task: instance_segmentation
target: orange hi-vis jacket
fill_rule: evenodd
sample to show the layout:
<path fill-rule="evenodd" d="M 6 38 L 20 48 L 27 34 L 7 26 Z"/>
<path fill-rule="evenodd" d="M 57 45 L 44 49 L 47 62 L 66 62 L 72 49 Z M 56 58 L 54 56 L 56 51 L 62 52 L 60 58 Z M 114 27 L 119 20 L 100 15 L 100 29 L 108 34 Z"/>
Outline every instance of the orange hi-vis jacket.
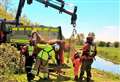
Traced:
<path fill-rule="evenodd" d="M 96 45 L 90 45 L 89 43 L 85 43 L 83 47 L 83 50 L 81 58 L 83 60 L 88 60 L 93 59 L 96 55 L 97 54 Z"/>
<path fill-rule="evenodd" d="M 81 64 L 81 60 L 80 57 L 76 57 L 76 54 L 74 54 L 72 58 L 73 65 L 74 69 L 74 76 L 78 76 L 80 64 Z"/>

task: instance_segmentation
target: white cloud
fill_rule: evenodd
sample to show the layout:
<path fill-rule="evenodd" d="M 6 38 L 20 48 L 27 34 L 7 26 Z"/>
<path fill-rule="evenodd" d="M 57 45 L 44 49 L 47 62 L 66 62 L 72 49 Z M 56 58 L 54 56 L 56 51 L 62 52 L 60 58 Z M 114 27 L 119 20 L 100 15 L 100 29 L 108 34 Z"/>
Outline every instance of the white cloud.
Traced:
<path fill-rule="evenodd" d="M 120 27 L 112 26 L 105 26 L 102 30 L 98 31 L 100 32 L 96 34 L 96 40 L 104 41 L 108 42 L 107 41 L 113 42 L 116 41 L 119 41 L 120 43 L 120 32 L 119 34 L 120 30 Z"/>

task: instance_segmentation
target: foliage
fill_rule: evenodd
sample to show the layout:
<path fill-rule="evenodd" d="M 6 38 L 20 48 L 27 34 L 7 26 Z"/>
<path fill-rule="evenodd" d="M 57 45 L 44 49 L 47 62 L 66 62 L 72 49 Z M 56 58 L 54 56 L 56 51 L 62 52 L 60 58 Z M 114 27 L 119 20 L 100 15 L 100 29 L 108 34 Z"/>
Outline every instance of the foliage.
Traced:
<path fill-rule="evenodd" d="M 11 12 L 11 13 L 6 11 L 6 10 L 1 4 L 0 7 L 0 18 L 3 18 L 7 20 L 15 20 L 15 16 L 12 14 L 15 13 L 17 12 Z M 25 25 L 30 25 L 31 23 L 29 19 L 28 19 L 26 15 L 24 15 L 20 18 L 20 22 Z"/>
<path fill-rule="evenodd" d="M 0 18 L 4 18 L 8 20 L 13 20 L 14 18 L 12 15 L 12 13 L 8 13 L 1 4 L 0 7 Z"/>
<path fill-rule="evenodd" d="M 100 41 L 98 45 L 100 47 L 105 47 L 106 43 L 104 41 Z"/>
<path fill-rule="evenodd" d="M 111 42 L 107 42 L 106 45 L 106 47 L 110 47 L 111 46 Z"/>
<path fill-rule="evenodd" d="M 19 66 L 20 55 L 16 48 L 7 43 L 3 43 L 5 44 L 1 44 L 0 47 L 0 75 L 5 76 L 9 75 L 10 74 L 14 74 L 16 70 Z"/>
<path fill-rule="evenodd" d="M 119 46 L 120 43 L 118 42 L 114 42 L 113 44 L 115 48 L 118 48 L 120 45 Z"/>

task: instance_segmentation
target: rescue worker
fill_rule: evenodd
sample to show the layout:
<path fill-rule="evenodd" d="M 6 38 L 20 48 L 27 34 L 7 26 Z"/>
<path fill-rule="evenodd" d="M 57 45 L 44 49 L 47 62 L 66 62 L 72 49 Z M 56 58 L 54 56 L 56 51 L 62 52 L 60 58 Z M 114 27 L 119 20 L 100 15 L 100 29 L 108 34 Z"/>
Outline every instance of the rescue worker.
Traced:
<path fill-rule="evenodd" d="M 31 71 L 32 70 L 32 67 L 34 62 L 34 59 L 32 58 L 33 46 L 30 44 L 30 45 L 26 45 L 27 44 L 23 45 L 20 47 L 20 50 L 21 52 L 20 53 L 21 53 L 21 64 L 24 64 L 24 65 L 20 66 L 23 67 L 25 65 L 25 70 L 27 75 L 27 80 L 28 80 L 28 82 L 31 82 L 31 80 L 36 76 Z M 24 59 L 24 58 L 26 58 Z M 25 63 L 25 64 L 24 63 Z"/>
<path fill-rule="evenodd" d="M 92 78 L 91 73 L 91 66 L 95 57 L 97 53 L 96 46 L 94 42 L 94 35 L 95 37 L 94 33 L 89 33 L 87 39 L 86 37 L 86 41 L 83 47 L 82 52 L 82 56 L 81 57 L 82 63 L 80 71 L 80 77 L 79 77 L 81 81 L 82 81 L 85 70 L 87 74 L 87 82 L 90 82 L 91 76 Z"/>
<path fill-rule="evenodd" d="M 55 48 L 55 54 L 57 55 L 55 55 L 57 66 L 57 74 L 60 75 L 60 73 L 64 73 L 62 70 L 62 66 L 64 63 L 64 41 L 59 41 L 61 42 L 57 42 L 57 45 L 55 44 L 56 47 L 59 47 L 59 50 L 56 50 Z"/>
<path fill-rule="evenodd" d="M 47 79 L 49 79 L 49 76 L 48 63 L 51 58 L 54 63 L 56 62 L 55 55 L 55 51 L 58 51 L 60 47 L 56 44 L 52 45 L 46 44 L 37 44 L 38 47 L 42 49 L 38 54 L 36 58 L 36 62 L 35 67 L 34 69 L 38 71 L 36 72 L 38 76 L 39 72 L 39 71 L 43 72 L 44 76 L 45 81 Z"/>
<path fill-rule="evenodd" d="M 79 52 L 75 52 L 75 53 L 72 58 L 73 65 L 74 69 L 74 80 L 78 80 L 78 76 L 80 64 L 81 60 L 80 62 L 80 53 Z"/>

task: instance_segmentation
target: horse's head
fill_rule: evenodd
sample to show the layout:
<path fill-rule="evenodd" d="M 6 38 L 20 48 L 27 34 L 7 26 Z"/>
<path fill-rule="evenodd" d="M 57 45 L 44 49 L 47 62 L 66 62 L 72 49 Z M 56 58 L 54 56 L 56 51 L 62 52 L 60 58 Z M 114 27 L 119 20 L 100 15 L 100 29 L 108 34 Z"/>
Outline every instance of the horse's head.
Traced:
<path fill-rule="evenodd" d="M 35 45 L 37 40 L 35 31 L 33 34 L 32 32 L 32 34 L 29 38 L 30 45 L 33 46 Z"/>
<path fill-rule="evenodd" d="M 43 40 L 40 34 L 36 32 L 33 32 L 31 36 L 29 42 L 30 40 L 30 45 L 34 45 L 33 46 L 37 44 L 38 43 L 42 42 Z"/>

